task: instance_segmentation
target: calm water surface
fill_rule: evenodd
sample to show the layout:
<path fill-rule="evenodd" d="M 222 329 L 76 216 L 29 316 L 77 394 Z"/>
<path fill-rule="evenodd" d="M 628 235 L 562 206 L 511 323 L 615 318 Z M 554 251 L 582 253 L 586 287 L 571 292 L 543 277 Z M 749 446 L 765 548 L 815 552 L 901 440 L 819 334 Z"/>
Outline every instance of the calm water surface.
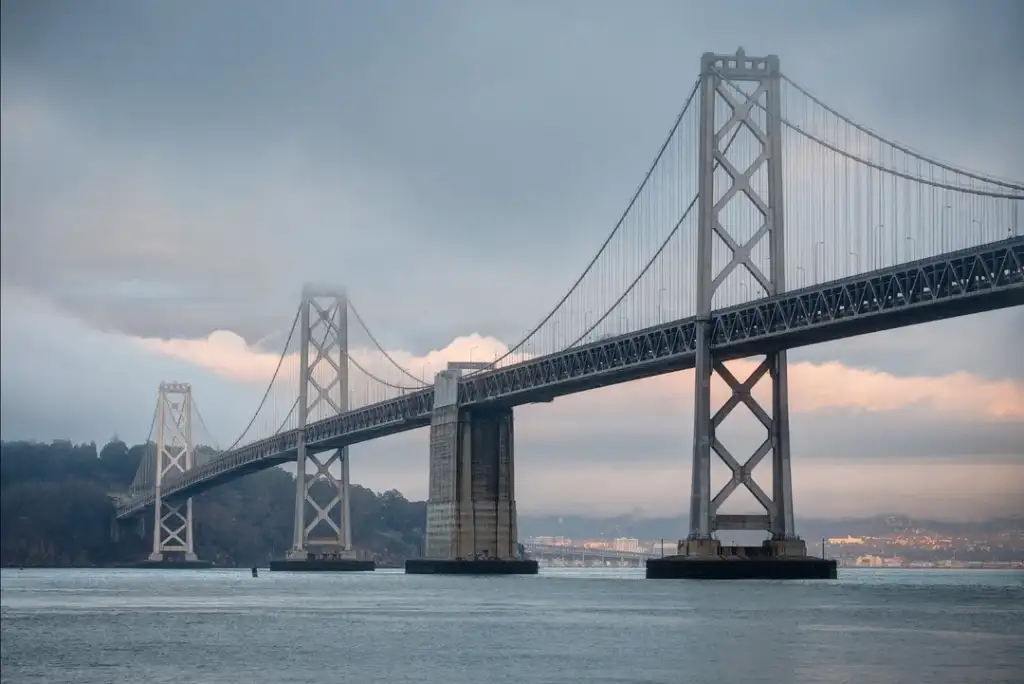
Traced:
<path fill-rule="evenodd" d="M 495 578 L 406 576 L 400 572 L 294 575 L 264 572 L 256 580 L 246 571 L 4 570 L 1 575 L 0 679 L 6 684 L 239 683 L 247 684 L 376 682 L 561 684 L 567 682 L 764 683 L 845 682 L 959 684 L 1024 682 L 1024 573 L 846 570 L 839 581 L 807 583 L 758 582 L 702 583 L 644 580 L 639 570 L 542 570 L 540 576 Z"/>

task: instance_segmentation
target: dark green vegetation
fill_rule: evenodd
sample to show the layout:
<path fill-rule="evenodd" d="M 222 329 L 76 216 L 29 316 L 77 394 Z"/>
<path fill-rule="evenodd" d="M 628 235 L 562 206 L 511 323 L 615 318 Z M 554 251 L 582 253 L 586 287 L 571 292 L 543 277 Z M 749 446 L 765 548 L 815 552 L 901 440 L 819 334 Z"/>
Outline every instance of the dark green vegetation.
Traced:
<path fill-rule="evenodd" d="M 7 566 L 102 566 L 145 559 L 151 547 L 152 513 L 144 519 L 145 539 L 125 528 L 119 541 L 114 541 L 110 532 L 115 509 L 108 493 L 125 491 L 133 479 L 145 446 L 128 446 L 115 438 L 98 452 L 95 444 L 0 442 L 0 564 Z M 282 556 L 291 543 L 295 489 L 292 476 L 279 468 L 272 468 L 223 485 L 194 499 L 195 538 L 198 556 L 221 566 L 265 565 L 271 559 Z M 425 523 L 425 502 L 409 502 L 397 490 L 378 494 L 354 484 L 351 489 L 353 541 L 357 548 L 371 552 L 377 561 L 397 563 L 419 554 Z"/>

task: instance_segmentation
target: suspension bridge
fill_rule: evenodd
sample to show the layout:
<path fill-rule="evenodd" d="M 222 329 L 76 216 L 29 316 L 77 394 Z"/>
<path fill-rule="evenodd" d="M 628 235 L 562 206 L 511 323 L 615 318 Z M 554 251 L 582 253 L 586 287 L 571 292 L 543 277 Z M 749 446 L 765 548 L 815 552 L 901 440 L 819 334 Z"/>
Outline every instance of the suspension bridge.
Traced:
<path fill-rule="evenodd" d="M 129 491 L 117 496 L 117 517 L 123 520 L 149 514 L 154 522 L 153 561 L 180 553 L 193 558 L 191 497 L 240 476 L 286 462 L 297 461 L 294 540 L 288 557 L 296 562 L 352 552 L 347 498 L 349 446 L 404 431 L 430 426 L 429 495 L 425 557 L 432 559 L 517 558 L 517 533 L 514 488 L 513 407 L 680 370 L 696 369 L 693 460 L 688 533 L 677 549 L 681 558 L 720 558 L 719 529 L 765 530 L 765 553 L 774 558 L 807 556 L 793 523 L 786 349 L 868 333 L 1024 304 L 1024 238 L 1019 221 L 1024 184 L 957 167 L 895 142 L 830 107 L 781 71 L 777 57 L 751 58 L 741 51 L 731 55 L 704 54 L 699 75 L 639 186 L 582 273 L 539 322 L 498 357 L 469 371 L 444 368 L 428 379 L 403 366 L 402 359 L 384 349 L 345 292 L 306 288 L 262 400 L 241 436 L 224 449 L 197 449 L 191 426 L 202 423 L 187 385 L 162 385 L 150 439 L 156 438 Z M 715 433 L 729 414 L 742 404 L 764 426 L 764 441 L 749 453 L 732 453 Z M 755 515 L 723 513 L 722 504 L 741 486 L 765 509 Z M 749 378 L 736 378 L 725 362 L 753 356 L 764 357 Z M 711 458 L 722 460 L 733 476 L 719 492 L 711 491 Z M 730 389 L 724 405 L 713 410 L 710 387 L 715 376 Z M 751 473 L 766 458 L 772 475 L 766 491 Z M 770 399 L 759 402 L 750 391 L 760 382 L 771 383 Z"/>

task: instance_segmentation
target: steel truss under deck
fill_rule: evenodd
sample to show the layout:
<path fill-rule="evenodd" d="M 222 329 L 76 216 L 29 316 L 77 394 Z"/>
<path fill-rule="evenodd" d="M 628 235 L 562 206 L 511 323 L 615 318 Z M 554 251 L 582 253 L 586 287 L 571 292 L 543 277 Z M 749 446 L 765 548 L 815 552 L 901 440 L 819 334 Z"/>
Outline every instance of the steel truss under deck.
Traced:
<path fill-rule="evenodd" d="M 1017 305 L 1024 305 L 1024 236 L 916 261 L 716 311 L 710 318 L 710 338 L 716 360 L 727 360 Z M 694 367 L 696 340 L 696 318 L 687 318 L 578 347 L 495 370 L 468 375 L 459 382 L 460 406 L 494 402 L 509 405 L 549 401 L 559 396 Z M 433 402 L 432 387 L 312 423 L 305 429 L 305 444 L 321 451 L 429 425 Z M 296 458 L 300 433 L 291 431 L 234 450 L 163 483 L 163 499 L 191 496 L 228 480 Z M 152 491 L 119 500 L 118 518 L 134 517 L 154 503 Z"/>

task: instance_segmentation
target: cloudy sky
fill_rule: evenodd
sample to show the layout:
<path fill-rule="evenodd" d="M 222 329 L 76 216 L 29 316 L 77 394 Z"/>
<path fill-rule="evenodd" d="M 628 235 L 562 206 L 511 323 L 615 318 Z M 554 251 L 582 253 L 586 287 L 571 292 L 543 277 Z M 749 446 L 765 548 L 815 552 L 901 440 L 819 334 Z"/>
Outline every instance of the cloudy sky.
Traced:
<path fill-rule="evenodd" d="M 2 20 L 2 438 L 145 439 L 160 380 L 190 381 L 215 439 L 231 443 L 262 394 L 262 341 L 288 329 L 303 281 L 344 283 L 382 343 L 415 368 L 495 350 L 518 339 L 570 285 L 620 214 L 693 82 L 704 51 L 778 53 L 787 74 L 854 119 L 936 157 L 1005 177 L 1024 179 L 1024 131 L 1019 76 L 1024 6 L 1015 0 L 822 3 L 575 2 L 207 3 L 4 1 Z M 798 514 L 829 515 L 894 511 L 964 518 L 1024 510 L 1024 310 L 1019 308 L 794 351 L 791 374 L 794 481 Z M 692 375 L 683 373 L 517 409 L 517 496 L 522 512 L 677 513 L 688 503 Z M 396 487 L 412 497 L 426 496 L 427 434 L 421 431 L 353 447 L 352 479 L 377 489 Z M 754 440 L 750 425 L 735 425 L 735 453 Z"/>

